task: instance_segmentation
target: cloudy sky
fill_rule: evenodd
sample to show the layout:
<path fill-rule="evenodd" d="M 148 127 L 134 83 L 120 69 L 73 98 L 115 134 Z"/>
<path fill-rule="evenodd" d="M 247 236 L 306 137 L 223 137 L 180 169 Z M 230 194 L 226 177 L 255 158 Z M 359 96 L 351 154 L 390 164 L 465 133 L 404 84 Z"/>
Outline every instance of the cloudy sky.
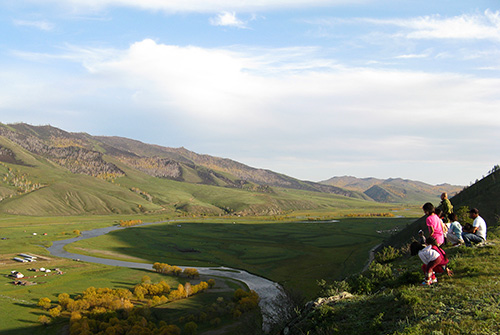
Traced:
<path fill-rule="evenodd" d="M 26 122 L 35 125 L 52 125 L 68 131 L 99 135 L 120 136 L 169 147 L 184 147 L 198 153 L 230 158 L 254 167 L 269 169 L 301 179 L 315 181 L 341 176 L 414 179 L 434 184 L 446 183 L 466 185 L 485 174 L 500 161 L 500 3 L 496 0 L 385 0 L 0 0 L 0 123 Z"/>

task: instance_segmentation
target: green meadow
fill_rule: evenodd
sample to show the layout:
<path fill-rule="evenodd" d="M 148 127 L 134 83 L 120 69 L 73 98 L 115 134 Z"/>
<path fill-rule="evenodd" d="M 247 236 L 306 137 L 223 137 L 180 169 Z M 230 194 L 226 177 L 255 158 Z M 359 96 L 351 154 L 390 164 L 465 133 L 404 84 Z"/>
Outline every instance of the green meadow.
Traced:
<path fill-rule="evenodd" d="M 161 262 L 173 265 L 198 266 L 226 266 L 245 270 L 275 281 L 307 298 L 312 297 L 317 293 L 317 279 L 335 280 L 352 273 L 360 271 L 366 263 L 370 249 L 381 242 L 394 227 L 404 228 L 413 221 L 417 211 L 411 209 L 404 211 L 405 218 L 341 218 L 335 223 L 331 212 L 324 211 L 295 213 L 289 216 L 210 218 L 179 219 L 154 225 L 133 227 L 113 232 L 107 235 L 74 243 L 67 247 L 68 251 L 96 256 L 142 262 Z M 53 241 L 77 236 L 77 232 L 119 224 L 120 220 L 140 219 L 144 222 L 156 222 L 172 220 L 168 215 L 131 215 L 120 215 L 41 217 L 2 215 L 0 219 L 0 269 L 2 289 L 0 295 L 0 334 L 58 334 L 63 324 L 57 322 L 43 327 L 37 320 L 39 315 L 44 313 L 36 304 L 41 297 L 48 297 L 55 302 L 59 293 L 79 294 L 89 287 L 132 288 L 146 273 L 154 281 L 159 281 L 160 275 L 149 271 L 128 269 L 55 258 L 51 257 L 46 249 Z M 205 304 L 212 304 L 217 298 L 229 294 L 222 292 L 193 297 L 184 301 L 166 304 L 154 311 L 162 317 L 167 314 L 172 318 L 199 310 Z M 39 284 L 31 286 L 14 286 L 6 276 L 13 270 L 32 275 L 27 269 L 42 266 L 61 269 L 65 275 L 52 275 L 34 280 Z M 19 253 L 30 253 L 51 259 L 35 263 L 18 263 L 11 260 Z M 184 283 L 186 279 L 162 276 L 174 288 L 178 282 Z M 217 282 L 225 282 L 224 286 L 234 289 L 239 286 L 216 277 Z M 232 324 L 230 319 L 221 321 L 223 325 Z"/>
<path fill-rule="evenodd" d="M 180 282 L 177 278 L 160 275 L 150 271 L 114 267 L 67 260 L 54 260 L 50 261 L 41 261 L 34 263 L 18 263 L 5 265 L 0 265 L 0 284 L 2 288 L 0 295 L 0 334 L 56 334 L 62 325 L 57 323 L 45 327 L 40 325 L 37 320 L 38 316 L 46 313 L 36 306 L 40 298 L 47 297 L 53 301 L 57 302 L 57 296 L 62 293 L 67 293 L 73 296 L 81 293 L 88 287 L 130 288 L 139 283 L 144 275 L 150 276 L 152 281 L 166 280 L 173 288 Z M 12 279 L 4 276 L 14 270 L 19 271 L 26 276 L 33 277 L 37 274 L 37 278 L 27 278 L 26 280 L 37 283 L 37 285 L 27 286 L 15 286 L 11 284 Z M 65 274 L 59 275 L 51 273 L 46 276 L 28 270 L 29 268 L 43 266 L 50 268 L 59 268 Z"/>
<path fill-rule="evenodd" d="M 317 287 L 316 281 L 320 279 L 335 280 L 355 272 L 362 270 L 368 259 L 370 249 L 384 240 L 395 227 L 403 228 L 414 220 L 410 218 L 342 218 L 337 221 L 273 222 L 260 222 L 228 220 L 223 221 L 209 220 L 193 222 L 176 221 L 167 223 L 121 230 L 96 238 L 78 241 L 65 248 L 71 252 L 101 257 L 127 260 L 131 257 L 146 261 L 167 263 L 173 265 L 198 266 L 226 266 L 245 270 L 278 282 L 288 288 L 299 291 L 306 297 L 310 298 L 316 293 Z"/>
<path fill-rule="evenodd" d="M 120 220 L 145 219 L 143 215 L 117 215 L 73 216 L 38 217 L 26 216 L 2 215 L 0 218 L 0 255 L 6 255 L 17 253 L 29 252 L 44 255 L 49 254 L 45 248 L 51 245 L 53 240 L 59 240 L 71 238 L 77 236 L 75 231 L 82 231 L 106 227 L 118 224 Z M 153 222 L 167 220 L 167 216 L 148 216 L 148 222 Z"/>

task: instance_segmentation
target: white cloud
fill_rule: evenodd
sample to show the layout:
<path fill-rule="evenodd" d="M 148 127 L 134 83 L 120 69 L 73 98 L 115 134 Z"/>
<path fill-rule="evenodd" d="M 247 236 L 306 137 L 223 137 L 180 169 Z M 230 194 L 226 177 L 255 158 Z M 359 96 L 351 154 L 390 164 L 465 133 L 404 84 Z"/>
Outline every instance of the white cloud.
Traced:
<path fill-rule="evenodd" d="M 408 22 L 406 27 L 414 30 L 406 35 L 410 38 L 421 39 L 483 39 L 500 41 L 500 13 L 487 10 L 483 15 L 463 15 L 450 18 L 432 17 L 424 17 Z"/>
<path fill-rule="evenodd" d="M 236 13 L 232 12 L 224 12 L 219 14 L 215 17 L 210 19 L 210 23 L 215 26 L 230 26 L 240 28 L 246 28 L 246 23 L 236 17 Z"/>
<path fill-rule="evenodd" d="M 50 31 L 54 29 L 54 24 L 50 22 L 46 21 L 37 21 L 17 20 L 13 20 L 14 25 L 19 26 L 23 26 L 32 27 L 41 30 L 46 31 Z"/>
<path fill-rule="evenodd" d="M 482 40 L 489 40 L 500 41 L 500 11 L 492 11 L 488 9 L 482 13 L 470 14 L 464 14 L 452 17 L 445 17 L 438 15 L 425 16 L 401 19 L 397 18 L 393 19 L 359 18 L 326 18 L 304 21 L 310 24 L 325 27 L 332 27 L 340 25 L 357 25 L 364 23 L 375 25 L 395 26 L 404 29 L 392 35 L 412 39 L 459 39 Z"/>
<path fill-rule="evenodd" d="M 425 54 L 409 54 L 401 55 L 394 57 L 397 59 L 415 59 L 428 58 L 430 55 L 427 53 L 423 53 Z"/>
<path fill-rule="evenodd" d="M 23 109 L 55 113 L 72 110 L 73 130 L 92 120 L 94 127 L 109 120 L 141 119 L 140 123 L 134 122 L 134 134 L 120 133 L 116 135 L 138 138 L 135 134 L 151 134 L 151 130 L 163 126 L 158 136 L 179 132 L 190 141 L 181 144 L 195 151 L 234 158 L 255 156 L 266 157 L 268 164 L 260 166 L 308 179 L 328 179 L 325 169 L 334 163 L 338 166 L 348 162 L 378 162 L 390 176 L 398 176 L 402 164 L 419 166 L 421 174 L 426 164 L 416 162 L 447 157 L 463 157 L 464 164 L 471 157 L 463 152 L 477 152 L 477 160 L 484 160 L 500 151 L 490 146 L 499 140 L 500 79 L 480 78 L 449 73 L 433 74 L 421 72 L 346 67 L 318 56 L 315 48 L 229 50 L 167 45 L 147 39 L 133 44 L 126 50 L 71 48 L 66 55 L 56 55 L 54 59 L 76 61 L 84 66 L 87 73 L 68 78 L 64 75 L 57 77 L 47 69 L 50 76 L 37 73 L 30 79 L 13 71 L 9 87 L 0 93 L 0 103 L 4 110 L 16 109 L 20 118 Z M 307 177 L 292 171 L 307 171 L 306 167 L 280 169 L 285 162 L 278 157 L 286 157 L 323 162 L 310 170 L 323 178 Z M 436 165 L 425 172 L 430 174 L 443 168 Z M 21 92 L 39 92 L 27 97 Z M 474 129 L 482 129 L 480 138 Z M 122 124 L 115 131 L 126 129 Z M 46 54 L 43 61 L 51 62 Z M 171 145 L 157 140 L 158 144 Z"/>
<path fill-rule="evenodd" d="M 295 129 L 304 126 L 324 127 L 315 123 L 320 120 L 357 128 L 377 126 L 422 125 L 429 121 L 453 123 L 459 125 L 469 118 L 471 110 L 476 110 L 473 123 L 500 126 L 500 116 L 496 116 L 496 110 L 500 107 L 497 94 L 500 90 L 500 79 L 484 79 L 456 74 L 433 74 L 422 72 L 345 67 L 327 59 L 315 58 L 315 49 L 307 48 L 265 50 L 250 49 L 245 52 L 238 52 L 227 49 L 209 49 L 191 46 L 185 47 L 161 44 L 147 39 L 132 45 L 126 50 L 72 48 L 64 55 L 50 56 L 54 59 L 77 61 L 84 65 L 94 80 L 102 82 L 102 86 L 122 88 L 124 93 L 133 92 L 138 104 L 154 104 L 164 108 L 174 109 L 177 113 L 203 119 L 213 123 L 236 124 L 245 119 L 251 126 L 287 129 L 289 125 L 283 124 L 283 119 L 296 124 Z M 49 55 L 36 55 L 22 54 L 26 59 L 50 61 Z M 308 112 L 310 117 L 304 118 L 304 111 Z"/>
<path fill-rule="evenodd" d="M 400 34 L 412 39 L 467 39 L 490 40 L 500 41 L 500 11 L 493 12 L 487 9 L 483 14 L 465 14 L 453 17 L 441 17 L 440 15 L 428 16 L 406 19 L 383 20 L 375 19 L 367 19 L 365 21 L 377 24 L 395 25 L 408 30 Z"/>
<path fill-rule="evenodd" d="M 241 0 L 237 1 L 231 0 L 171 0 L 167 1 L 163 0 L 35 0 L 23 0 L 35 2 L 38 4 L 44 3 L 55 4 L 61 7 L 70 8 L 76 11 L 96 11 L 111 7 L 129 7 L 147 10 L 161 10 L 169 12 L 212 12 L 231 11 L 246 12 L 284 8 L 296 8 L 316 6 L 332 6 L 368 2 L 372 0 L 259 0 L 255 1 L 247 0 Z"/>

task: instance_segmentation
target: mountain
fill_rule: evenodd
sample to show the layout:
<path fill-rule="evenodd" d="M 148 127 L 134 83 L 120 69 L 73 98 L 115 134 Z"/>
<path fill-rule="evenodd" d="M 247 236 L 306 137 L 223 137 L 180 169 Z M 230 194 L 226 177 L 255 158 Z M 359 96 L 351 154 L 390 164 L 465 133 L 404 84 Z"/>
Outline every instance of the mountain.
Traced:
<path fill-rule="evenodd" d="M 257 169 L 229 159 L 197 154 L 184 148 L 170 148 L 147 144 L 137 141 L 119 137 L 95 137 L 105 145 L 104 147 L 109 154 L 114 153 L 129 164 L 146 159 L 147 161 L 156 160 L 158 165 L 165 164 L 171 166 L 171 175 L 156 175 L 157 176 L 171 178 L 176 180 L 189 182 L 238 187 L 243 183 L 249 182 L 261 185 L 335 194 L 367 200 L 371 200 L 361 192 L 353 191 L 330 185 L 300 180 L 265 169 Z M 197 170 L 194 176 L 185 170 Z M 143 170 L 148 174 L 152 171 Z M 217 177 L 213 179 L 209 176 Z"/>
<path fill-rule="evenodd" d="M 184 148 L 169 148 L 120 137 L 91 136 L 85 133 L 72 133 L 50 126 L 36 126 L 21 123 L 5 125 L 0 123 L 0 211 L 6 213 L 32 215 L 64 215 L 153 212 L 157 213 L 176 211 L 180 213 L 207 214 L 274 215 L 294 210 L 324 209 L 341 204 L 347 208 L 359 206 L 359 202 L 373 201 L 365 194 L 333 186 L 299 180 L 268 170 L 253 168 L 229 159 L 197 154 Z M 376 205 L 368 203 L 364 207 Z"/>
<path fill-rule="evenodd" d="M 334 177 L 319 183 L 332 186 L 363 193 L 375 201 L 389 203 L 409 203 L 422 204 L 426 202 L 433 202 L 439 200 L 440 196 L 443 192 L 447 192 L 450 198 L 464 187 L 448 184 L 434 185 L 430 185 L 422 182 L 409 180 L 398 178 L 394 179 L 358 178 L 350 176 L 345 176 L 341 177 Z"/>

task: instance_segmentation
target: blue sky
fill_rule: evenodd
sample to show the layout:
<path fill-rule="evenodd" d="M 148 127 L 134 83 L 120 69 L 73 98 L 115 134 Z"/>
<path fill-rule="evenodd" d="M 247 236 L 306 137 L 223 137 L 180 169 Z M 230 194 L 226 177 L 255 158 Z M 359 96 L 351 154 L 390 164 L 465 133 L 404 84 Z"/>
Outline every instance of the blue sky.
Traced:
<path fill-rule="evenodd" d="M 334 176 L 351 175 L 358 177 L 401 178 L 419 180 L 433 184 L 447 183 L 466 185 L 483 175 L 500 161 L 500 7 L 498 1 L 477 1 L 263 0 L 259 1 L 199 0 L 0 0 L 0 123 L 25 122 L 36 125 L 48 124 L 73 132 L 86 132 L 92 135 L 122 136 L 168 147 L 184 147 L 198 153 L 230 158 L 254 167 L 268 169 L 305 180 L 320 181 Z"/>

